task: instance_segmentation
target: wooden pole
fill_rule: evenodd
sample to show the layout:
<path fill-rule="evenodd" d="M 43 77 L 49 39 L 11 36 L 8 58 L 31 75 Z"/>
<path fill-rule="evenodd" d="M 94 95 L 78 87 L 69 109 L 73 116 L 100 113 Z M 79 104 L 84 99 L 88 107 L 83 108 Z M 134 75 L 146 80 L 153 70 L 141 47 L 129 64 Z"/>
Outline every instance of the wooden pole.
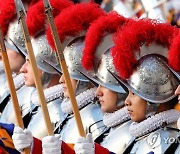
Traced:
<path fill-rule="evenodd" d="M 44 0 L 45 12 L 47 16 L 47 17 L 51 30 L 55 44 L 56 49 L 57 53 L 57 54 L 62 71 L 62 72 L 64 76 L 67 87 L 67 88 L 69 95 L 70 100 L 76 123 L 80 136 L 85 137 L 86 135 L 83 126 L 81 118 L 79 111 L 79 109 L 76 101 L 74 92 L 72 86 L 72 85 L 69 74 L 67 68 L 66 61 L 65 61 L 63 52 L 62 45 L 60 41 L 56 27 L 54 23 L 54 20 L 52 12 L 51 6 L 48 0 Z"/>
<path fill-rule="evenodd" d="M 48 135 L 53 135 L 53 128 L 51 123 L 49 114 L 45 98 L 44 94 L 40 77 L 38 75 L 38 70 L 34 54 L 29 33 L 25 20 L 25 12 L 24 7 L 21 1 L 22 0 L 15 0 L 15 1 L 17 12 L 19 19 L 23 32 L 26 46 L 30 62 L 32 69 L 35 82 L 35 84 L 38 94 L 40 102 L 43 115 L 43 116 L 47 130 Z"/>
<path fill-rule="evenodd" d="M 18 101 L 16 93 L 16 91 L 13 80 L 12 76 L 12 72 L 10 66 L 9 61 L 6 50 L 4 42 L 4 36 L 3 38 L 1 27 L 0 30 L 0 49 L 2 54 L 2 58 L 3 62 L 6 75 L 7 79 L 10 92 L 11 97 L 14 110 L 15 114 L 15 116 L 18 126 L 24 129 L 24 126 L 23 121 L 21 116 L 21 112 Z M 23 150 L 25 154 L 30 154 L 30 150 L 31 149 L 27 148 Z"/>

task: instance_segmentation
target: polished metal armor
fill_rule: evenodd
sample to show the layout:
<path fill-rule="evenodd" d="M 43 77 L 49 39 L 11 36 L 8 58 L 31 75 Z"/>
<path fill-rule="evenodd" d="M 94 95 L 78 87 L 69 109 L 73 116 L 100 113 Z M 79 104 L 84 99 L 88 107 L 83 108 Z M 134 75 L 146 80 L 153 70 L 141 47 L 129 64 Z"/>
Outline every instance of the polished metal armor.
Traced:
<path fill-rule="evenodd" d="M 39 138 L 37 139 L 41 139 L 49 134 L 47 134 L 47 129 L 45 123 L 44 124 L 44 119 L 42 115 L 42 110 L 39 106 L 39 110 L 38 108 L 37 113 L 34 113 L 34 115 L 31 120 L 29 124 L 27 129 L 31 131 L 34 137 Z M 56 123 L 59 122 L 61 123 L 65 118 L 66 116 L 66 114 L 62 112 L 61 107 L 61 105 L 62 99 L 58 98 L 60 99 L 56 99 L 48 103 L 47 104 L 48 109 L 52 125 L 53 125 L 53 129 L 54 128 Z"/>
<path fill-rule="evenodd" d="M 174 129 L 173 128 L 172 124 L 164 128 L 159 129 L 150 133 L 150 134 L 143 136 L 138 139 L 136 139 L 136 142 L 131 150 L 130 154 L 131 153 L 142 154 L 146 154 L 151 152 L 159 154 L 164 154 L 167 149 L 168 149 L 172 142 L 172 138 L 174 141 L 177 137 L 178 133 L 178 131 Z"/>
<path fill-rule="evenodd" d="M 41 35 L 36 38 L 32 38 L 32 40 L 31 40 L 34 52 L 34 53 L 38 67 L 43 71 L 49 73 L 53 74 L 57 74 L 57 72 L 53 67 L 48 64 L 48 63 L 53 64 L 54 67 L 59 67 L 59 63 L 56 55 L 56 52 L 52 50 L 52 49 L 49 44 L 48 45 L 47 39 L 45 35 Z"/>
<path fill-rule="evenodd" d="M 115 68 L 113 63 L 113 59 L 109 48 L 102 56 L 100 61 L 99 64 L 97 72 L 95 72 L 95 76 L 91 78 L 94 80 L 94 81 L 103 86 L 113 91 L 120 93 L 125 93 L 125 92 L 121 86 L 120 86 L 118 82 L 110 72 L 115 73 L 117 72 Z"/>
<path fill-rule="evenodd" d="M 132 137 L 130 134 L 130 132 L 128 130 L 130 125 L 132 121 L 126 121 L 128 122 L 124 122 L 124 123 L 112 128 L 111 128 L 109 133 L 103 140 L 103 142 L 101 142 L 101 146 L 105 147 L 106 148 L 110 151 L 115 153 L 120 154 L 124 151 L 125 148 L 128 144 Z"/>
<path fill-rule="evenodd" d="M 75 39 L 69 44 L 65 47 L 64 51 L 64 55 L 67 65 L 69 73 L 71 78 L 78 80 L 84 81 L 88 81 L 87 78 L 86 78 L 79 72 L 85 71 L 83 67 L 82 66 L 81 61 L 83 52 L 82 51 L 84 47 L 84 35 L 83 37 L 79 37 Z"/>
<path fill-rule="evenodd" d="M 164 60 L 160 55 L 152 54 L 151 55 L 147 55 L 141 58 L 138 65 L 136 70 L 127 81 L 128 82 L 123 82 L 127 87 L 127 88 L 131 89 L 134 93 L 138 95 L 142 98 L 152 103 L 162 103 L 167 102 L 173 98 L 175 97 L 175 96 L 174 92 L 177 87 L 179 83 L 177 79 L 169 68 Z"/>
<path fill-rule="evenodd" d="M 20 107 L 21 109 L 22 117 L 23 117 L 28 114 L 28 113 L 32 111 L 33 107 L 34 109 L 35 107 L 31 102 L 31 96 L 32 92 L 36 89 L 34 87 L 30 87 L 24 86 L 17 91 L 17 95 L 19 102 Z M 7 123 L 12 123 L 17 124 L 15 117 L 15 115 L 13 107 L 11 100 L 12 101 L 11 99 L 6 106 L 3 112 L 2 113 L 0 118 L 0 122 Z"/>
<path fill-rule="evenodd" d="M 26 52 L 26 50 L 24 38 L 22 29 L 20 24 L 17 19 L 16 21 L 15 19 L 15 21 L 9 24 L 9 28 L 6 36 L 5 43 L 6 47 L 7 47 L 14 51 L 19 52 L 17 48 L 18 47 L 22 52 Z"/>
<path fill-rule="evenodd" d="M 98 104 L 90 103 L 90 104 L 80 110 L 81 117 L 85 132 L 88 133 L 90 128 L 91 134 L 92 132 L 93 140 L 94 140 L 104 131 L 105 127 L 102 120 L 103 117 L 102 112 Z M 64 126 L 61 131 L 60 129 L 61 139 L 67 143 L 75 143 L 79 137 L 79 135 L 75 120 L 75 118 L 74 117 L 70 117 L 70 119 L 68 119 L 65 126 Z M 72 114 L 71 116 L 73 116 Z"/>

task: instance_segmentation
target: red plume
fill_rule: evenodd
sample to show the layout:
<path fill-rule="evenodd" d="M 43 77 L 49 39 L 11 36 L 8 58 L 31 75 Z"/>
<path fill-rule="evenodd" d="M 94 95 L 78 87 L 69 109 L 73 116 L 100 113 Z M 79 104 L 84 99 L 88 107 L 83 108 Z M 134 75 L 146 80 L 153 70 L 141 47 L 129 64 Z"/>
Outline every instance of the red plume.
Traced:
<path fill-rule="evenodd" d="M 14 20 L 15 20 L 16 16 L 16 7 L 14 1 L 15 0 L 0 0 L 0 26 L 2 29 L 3 35 L 6 35 L 8 30 L 9 24 L 11 22 Z M 29 5 L 33 5 L 34 4 L 38 1 L 40 0 L 23 0 L 23 3 L 25 3 L 25 2 L 29 4 Z"/>
<path fill-rule="evenodd" d="M 168 58 L 169 64 L 175 71 L 180 72 L 180 30 L 178 34 L 176 37 L 175 37 L 169 51 L 169 60 Z"/>
<path fill-rule="evenodd" d="M 120 28 L 124 24 L 131 19 L 128 19 L 124 17 L 119 15 L 115 12 L 112 12 L 107 15 L 108 16 L 103 16 L 99 18 L 90 26 L 88 31 L 87 32 L 85 40 L 85 47 L 83 51 L 82 64 L 87 70 L 92 69 L 93 65 L 94 55 L 96 51 L 96 49 L 98 45 L 101 41 L 105 33 L 113 33 L 117 31 L 118 27 Z"/>
<path fill-rule="evenodd" d="M 99 8 L 97 4 L 91 3 L 81 3 L 70 7 L 62 11 L 62 13 L 55 18 L 55 23 L 57 26 L 58 33 L 61 41 L 62 41 L 68 36 L 75 36 L 79 34 L 82 30 L 87 30 L 91 23 L 99 17 L 106 14 L 105 13 L 101 8 Z M 52 47 L 54 49 L 55 49 L 54 42 L 52 37 L 50 28 L 48 28 L 47 32 L 47 36 L 49 43 Z"/>
<path fill-rule="evenodd" d="M 172 41 L 174 34 L 177 33 L 177 28 L 173 27 L 166 23 L 157 23 L 159 22 L 154 20 L 148 19 L 143 19 L 133 23 L 131 22 L 130 22 L 124 27 L 122 31 L 118 31 L 116 40 L 115 41 L 115 45 L 113 49 L 112 47 L 112 53 L 114 60 L 114 64 L 119 73 L 122 78 L 129 78 L 130 76 L 133 72 L 134 67 L 136 66 L 138 62 L 136 58 L 135 57 L 136 53 L 134 52 L 140 52 L 140 47 L 144 44 L 148 45 L 151 43 L 156 42 L 161 45 L 164 46 L 169 47 Z"/>
<path fill-rule="evenodd" d="M 45 26 L 46 18 L 44 5 L 42 0 L 33 5 L 28 9 L 27 16 L 26 20 L 30 36 L 34 36 L 43 31 L 45 31 Z M 74 4 L 72 2 L 68 0 L 50 0 L 51 5 L 53 8 L 53 13 L 54 17 L 58 15 L 63 9 L 68 7 Z"/>
<path fill-rule="evenodd" d="M 7 34 L 7 32 L 9 24 L 16 16 L 16 9 L 15 5 L 14 0 L 0 0 L 0 26 L 2 30 L 4 36 L 5 35 Z"/>

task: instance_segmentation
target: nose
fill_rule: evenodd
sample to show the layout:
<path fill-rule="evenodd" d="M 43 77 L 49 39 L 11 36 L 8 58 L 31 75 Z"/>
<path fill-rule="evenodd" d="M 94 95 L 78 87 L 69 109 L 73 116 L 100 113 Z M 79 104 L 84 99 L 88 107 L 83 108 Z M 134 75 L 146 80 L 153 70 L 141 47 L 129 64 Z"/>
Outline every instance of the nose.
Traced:
<path fill-rule="evenodd" d="M 131 104 L 131 102 L 129 96 L 130 95 L 129 93 L 125 101 L 125 106 L 130 106 Z"/>
<path fill-rule="evenodd" d="M 64 75 L 62 74 L 59 80 L 59 82 L 60 84 L 65 83 Z"/>
<path fill-rule="evenodd" d="M 102 90 L 102 86 L 100 84 L 97 89 L 95 94 L 97 95 L 95 96 L 99 96 L 99 97 L 103 95 Z"/>
<path fill-rule="evenodd" d="M 25 62 L 21 68 L 20 71 L 20 73 L 27 73 L 27 69 L 26 68 L 27 62 Z"/>
<path fill-rule="evenodd" d="M 179 85 L 176 90 L 175 93 L 175 95 L 180 95 L 180 85 Z"/>

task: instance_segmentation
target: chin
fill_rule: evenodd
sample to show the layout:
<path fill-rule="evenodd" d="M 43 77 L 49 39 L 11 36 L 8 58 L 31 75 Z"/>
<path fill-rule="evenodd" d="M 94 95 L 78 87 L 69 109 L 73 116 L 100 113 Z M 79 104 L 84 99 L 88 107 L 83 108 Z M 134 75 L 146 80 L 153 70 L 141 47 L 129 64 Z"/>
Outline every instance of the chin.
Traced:
<path fill-rule="evenodd" d="M 66 92 L 64 92 L 64 98 L 69 98 L 69 94 Z"/>

